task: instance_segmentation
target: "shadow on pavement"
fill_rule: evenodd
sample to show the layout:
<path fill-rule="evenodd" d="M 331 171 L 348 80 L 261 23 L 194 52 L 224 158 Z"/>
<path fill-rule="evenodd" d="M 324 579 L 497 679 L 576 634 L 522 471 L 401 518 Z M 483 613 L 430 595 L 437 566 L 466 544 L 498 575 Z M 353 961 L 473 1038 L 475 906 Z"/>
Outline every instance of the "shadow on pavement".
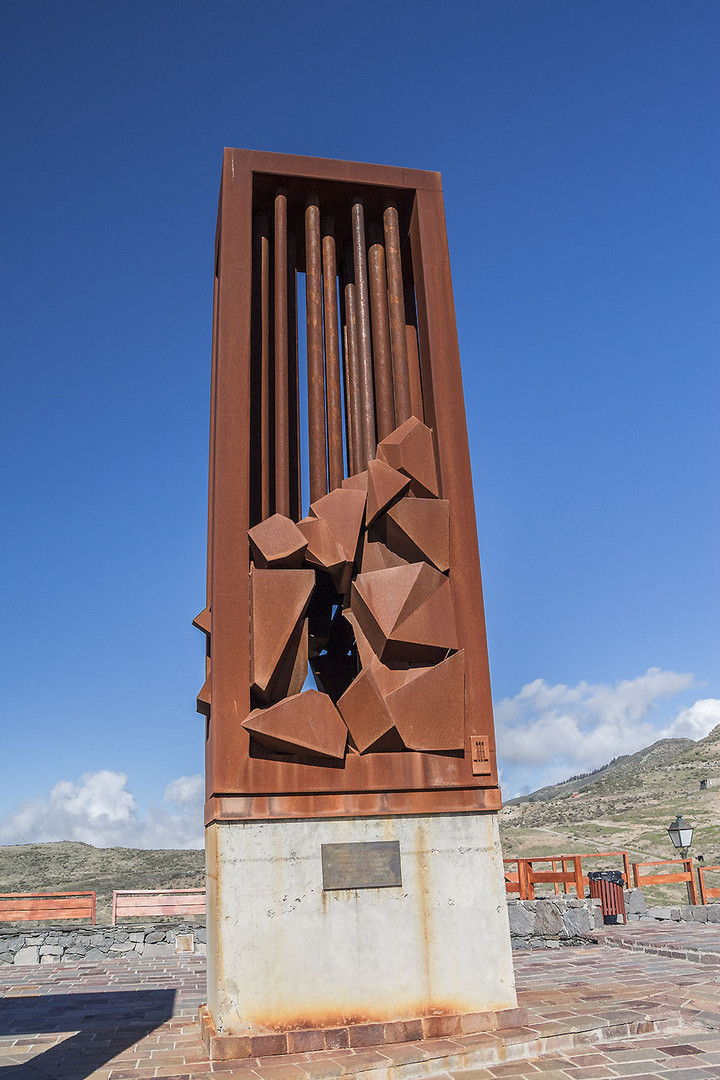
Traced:
<path fill-rule="evenodd" d="M 37 1042 L 42 1046 L 42 1036 L 51 1034 L 70 1033 L 66 1039 L 39 1052 L 26 1062 L 18 1063 L 10 1061 L 4 1067 L 0 1058 L 0 1080 L 83 1080 L 117 1055 L 135 1044 L 172 1017 L 175 991 L 168 989 L 148 989 L 136 991 L 121 991 L 5 997 L 0 1004 L 0 1036 L 7 1037 L 17 1036 L 23 1042 L 16 1048 L 19 1052 Z"/>

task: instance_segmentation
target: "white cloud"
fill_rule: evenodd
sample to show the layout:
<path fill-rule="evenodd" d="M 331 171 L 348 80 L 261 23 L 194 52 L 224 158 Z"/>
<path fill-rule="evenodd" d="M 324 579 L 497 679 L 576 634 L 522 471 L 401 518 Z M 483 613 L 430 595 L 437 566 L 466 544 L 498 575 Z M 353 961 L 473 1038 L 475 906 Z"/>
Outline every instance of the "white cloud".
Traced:
<path fill-rule="evenodd" d="M 135 798 L 127 788 L 127 775 L 110 770 L 85 773 L 77 783 L 66 780 L 58 781 L 48 794 L 24 802 L 17 810 L 0 820 L 0 842 L 8 844 L 70 840 L 82 841 L 99 847 L 114 846 L 149 848 L 198 848 L 203 846 L 202 776 L 182 777 L 168 784 L 163 801 L 176 809 L 151 808 L 145 817 L 140 816 Z"/>
<path fill-rule="evenodd" d="M 495 707 L 499 754 L 513 793 L 518 789 L 525 791 L 600 767 L 619 755 L 632 753 L 661 738 L 674 737 L 703 738 L 720 720 L 720 700 L 704 699 L 682 709 L 669 724 L 659 708 L 661 702 L 689 689 L 694 682 L 691 674 L 651 668 L 644 675 L 612 685 L 581 682 L 575 686 L 551 685 L 540 679 L 526 685 L 514 697 L 501 700 Z"/>
<path fill-rule="evenodd" d="M 699 699 L 689 707 L 681 710 L 675 720 L 667 729 L 665 733 L 667 737 L 684 737 L 696 740 L 701 739 L 720 723 L 720 699 Z"/>
<path fill-rule="evenodd" d="M 200 773 L 192 776 L 183 776 L 173 781 L 167 786 L 164 796 L 163 801 L 180 808 L 203 810 L 204 779 Z"/>

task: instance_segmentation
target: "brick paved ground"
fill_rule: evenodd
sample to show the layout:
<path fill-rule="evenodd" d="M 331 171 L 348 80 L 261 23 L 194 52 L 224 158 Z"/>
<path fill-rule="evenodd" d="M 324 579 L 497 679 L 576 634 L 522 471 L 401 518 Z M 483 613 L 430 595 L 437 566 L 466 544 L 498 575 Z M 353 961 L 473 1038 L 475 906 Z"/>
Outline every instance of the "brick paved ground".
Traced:
<path fill-rule="evenodd" d="M 205 996 L 205 961 L 200 957 L 2 968 L 0 976 L 0 1080 L 143 1080 L 152 1076 L 202 1080 L 215 1073 L 239 1080 L 299 1080 L 357 1076 L 364 1080 L 410 1080 L 421 1076 L 438 1080 L 590 1080 L 624 1076 L 628 1080 L 720 1080 L 720 980 L 720 926 L 619 927 L 610 933 L 618 948 L 594 947 L 521 953 L 515 955 L 519 1003 L 528 1010 L 526 1026 L 499 1034 L 462 1036 L 354 1051 L 342 1050 L 232 1063 L 210 1063 L 198 1036 L 197 1011 Z M 692 953 L 693 962 L 677 957 Z"/>

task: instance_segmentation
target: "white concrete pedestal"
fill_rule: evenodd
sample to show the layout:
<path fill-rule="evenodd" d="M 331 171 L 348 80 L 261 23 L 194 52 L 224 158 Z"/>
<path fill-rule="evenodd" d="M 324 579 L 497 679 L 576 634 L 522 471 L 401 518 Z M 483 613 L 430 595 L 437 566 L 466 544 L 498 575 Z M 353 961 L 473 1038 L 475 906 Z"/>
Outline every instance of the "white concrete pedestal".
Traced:
<path fill-rule="evenodd" d="M 218 1035 L 257 1036 L 292 1031 L 506 1010 L 516 1006 L 507 911 L 496 813 L 473 813 L 399 817 L 295 820 L 213 824 L 206 831 L 208 906 L 208 1009 Z M 401 887 L 323 891 L 321 844 L 399 840 L 402 875 Z"/>

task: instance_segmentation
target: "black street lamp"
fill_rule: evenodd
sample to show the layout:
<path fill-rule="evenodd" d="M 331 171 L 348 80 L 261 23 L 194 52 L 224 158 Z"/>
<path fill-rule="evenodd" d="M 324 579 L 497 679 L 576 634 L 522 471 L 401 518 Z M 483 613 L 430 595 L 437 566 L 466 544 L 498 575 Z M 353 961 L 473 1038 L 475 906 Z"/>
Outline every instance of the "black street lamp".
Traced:
<path fill-rule="evenodd" d="M 669 836 L 675 848 L 679 850 L 684 860 L 688 857 L 688 852 L 692 843 L 694 827 L 683 819 L 679 813 L 674 822 L 671 822 L 667 830 Z"/>
<path fill-rule="evenodd" d="M 680 853 L 684 861 L 688 859 L 688 854 L 693 838 L 694 827 L 683 819 L 679 813 L 674 822 L 671 822 L 667 830 L 669 836 L 674 846 Z M 687 882 L 688 903 L 692 905 L 693 901 L 693 890 L 690 882 Z M 684 869 L 692 871 L 692 868 L 686 864 Z"/>

